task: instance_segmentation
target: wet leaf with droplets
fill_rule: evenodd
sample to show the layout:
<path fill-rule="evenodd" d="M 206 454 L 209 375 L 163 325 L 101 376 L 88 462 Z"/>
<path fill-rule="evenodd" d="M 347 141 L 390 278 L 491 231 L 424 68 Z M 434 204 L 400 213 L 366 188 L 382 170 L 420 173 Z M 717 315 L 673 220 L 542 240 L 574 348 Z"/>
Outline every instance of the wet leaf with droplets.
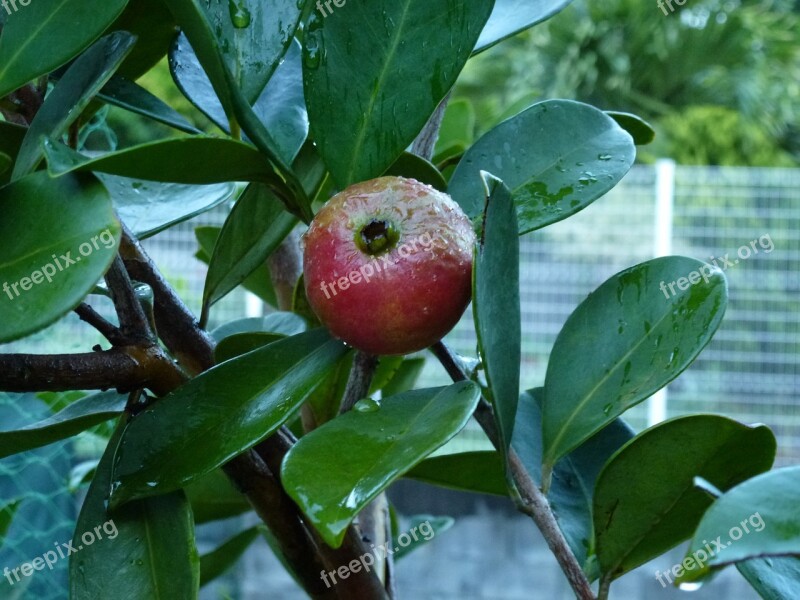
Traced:
<path fill-rule="evenodd" d="M 448 191 L 470 218 L 476 217 L 483 208 L 480 171 L 486 170 L 503 180 L 511 190 L 517 209 L 520 234 L 536 230 L 566 218 L 582 210 L 615 186 L 629 170 L 635 158 L 635 148 L 631 136 L 610 117 L 592 106 L 568 100 L 552 100 L 536 104 L 500 124 L 481 137 L 466 153 L 451 177 Z"/>
<path fill-rule="evenodd" d="M 480 353 L 485 370 L 501 444 L 500 450 L 504 457 L 512 438 L 519 394 L 521 351 L 521 322 L 519 290 L 519 241 L 514 207 L 510 192 L 503 182 L 486 173 L 482 173 L 488 196 L 482 243 L 473 262 L 473 315 Z"/>
<path fill-rule="evenodd" d="M 348 350 L 341 342 L 332 339 L 324 329 L 317 329 L 278 341 L 223 363 L 203 373 L 135 417 L 126 428 L 116 456 L 111 504 L 117 506 L 134 499 L 171 491 L 184 486 L 221 465 L 264 439 L 284 424 L 337 362 Z"/>
<path fill-rule="evenodd" d="M 361 509 L 397 479 L 450 439 L 465 426 L 479 400 L 479 388 L 471 382 L 461 382 L 447 387 L 416 390 L 383 399 L 379 404 L 372 400 L 363 401 L 361 407 L 336 418 L 301 438 L 286 456 L 281 471 L 284 487 L 328 544 L 333 547 L 339 547 L 348 526 Z"/>
<path fill-rule="evenodd" d="M 456 3 L 451 0 L 372 0 L 347 3 L 323 17 L 318 10 L 312 10 L 306 25 L 304 60 L 304 80 L 313 137 L 334 179 L 340 188 L 381 175 L 414 140 L 438 105 L 452 87 L 470 54 L 491 11 L 493 0 L 474 0 Z M 431 35 L 432 26 L 437 35 Z"/>
<path fill-rule="evenodd" d="M 195 529 L 191 508 L 182 490 L 132 503 L 108 514 L 106 504 L 115 454 L 125 427 L 124 417 L 109 442 L 87 493 L 76 525 L 73 546 L 78 552 L 69 557 L 70 578 L 70 599 L 75 600 L 87 600 L 124 598 L 146 598 L 154 600 L 169 600 L 176 599 L 197 600 L 199 588 L 199 558 L 195 543 Z M 96 537 L 94 543 L 86 544 L 81 538 L 88 531 Z"/>
<path fill-rule="evenodd" d="M 797 509 L 800 504 L 800 466 L 792 466 L 764 473 L 746 481 L 729 490 L 713 503 L 703 516 L 695 531 L 687 552 L 688 557 L 705 546 L 704 541 L 714 539 L 719 535 L 723 535 L 723 546 L 699 569 L 689 570 L 676 579 L 682 583 L 702 580 L 726 565 L 761 557 L 780 567 L 784 578 L 791 573 L 797 573 L 797 565 L 785 562 L 784 555 L 800 556 L 800 514 Z M 792 585 L 781 584 L 784 589 L 798 589 L 796 580 Z M 776 577 L 769 582 L 772 587 L 779 583 L 781 577 Z M 780 598 L 797 598 L 796 594 L 789 594 Z M 726 546 L 725 537 L 730 542 Z"/>
<path fill-rule="evenodd" d="M 543 415 L 544 461 L 546 472 L 561 457 L 628 409 L 645 399 L 674 379 L 691 363 L 710 340 L 721 322 L 727 301 L 727 284 L 722 271 L 695 259 L 673 256 L 652 260 L 630 268 L 610 278 L 579 305 L 566 322 L 553 347 L 546 375 Z M 707 277 L 697 277 L 697 284 L 685 285 L 698 273 L 705 273 Z"/>
<path fill-rule="evenodd" d="M 600 569 L 605 578 L 614 579 L 669 550 L 690 537 L 705 511 L 714 501 L 706 492 L 695 485 L 695 477 L 701 477 L 720 489 L 727 490 L 747 479 L 770 469 L 775 458 L 776 442 L 774 435 L 766 426 L 748 426 L 728 418 L 715 415 L 691 415 L 664 422 L 641 433 L 624 445 L 609 461 L 598 476 L 594 492 L 593 515 L 596 548 Z"/>

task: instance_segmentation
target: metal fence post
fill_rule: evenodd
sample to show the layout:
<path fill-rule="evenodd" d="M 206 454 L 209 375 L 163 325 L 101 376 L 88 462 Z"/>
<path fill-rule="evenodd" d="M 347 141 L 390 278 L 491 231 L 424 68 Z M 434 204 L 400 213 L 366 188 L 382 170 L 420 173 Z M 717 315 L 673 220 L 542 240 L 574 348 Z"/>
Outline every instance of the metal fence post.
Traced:
<path fill-rule="evenodd" d="M 669 159 L 657 160 L 655 167 L 655 209 L 654 232 L 654 256 L 659 257 L 672 255 L 673 217 L 675 182 L 675 162 Z M 668 394 L 666 387 L 654 394 L 648 401 L 648 427 L 664 421 L 667 417 Z"/>

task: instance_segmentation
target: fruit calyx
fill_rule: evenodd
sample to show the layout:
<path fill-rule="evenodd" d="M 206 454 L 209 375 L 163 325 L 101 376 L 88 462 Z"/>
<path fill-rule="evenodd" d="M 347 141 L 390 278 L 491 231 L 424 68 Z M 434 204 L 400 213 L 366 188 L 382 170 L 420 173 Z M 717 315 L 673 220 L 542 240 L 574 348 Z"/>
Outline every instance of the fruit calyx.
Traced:
<path fill-rule="evenodd" d="M 373 219 L 359 230 L 355 237 L 355 242 L 359 249 L 372 256 L 384 253 L 392 250 L 399 240 L 399 234 L 394 224 L 387 220 L 377 219 Z"/>

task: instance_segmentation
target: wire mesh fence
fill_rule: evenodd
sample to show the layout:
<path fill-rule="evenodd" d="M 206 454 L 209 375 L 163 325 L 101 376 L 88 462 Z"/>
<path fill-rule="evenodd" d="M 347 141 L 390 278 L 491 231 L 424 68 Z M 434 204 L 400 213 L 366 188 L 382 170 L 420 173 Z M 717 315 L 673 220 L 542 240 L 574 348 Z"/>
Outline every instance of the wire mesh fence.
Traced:
<path fill-rule="evenodd" d="M 798 409 L 800 334 L 800 170 L 690 167 L 679 167 L 658 172 L 653 166 L 636 166 L 612 192 L 576 216 L 521 238 L 522 389 L 543 384 L 549 352 L 563 323 L 587 294 L 616 272 L 649 259 L 671 246 L 672 253 L 694 257 L 723 267 L 730 284 L 729 308 L 720 330 L 698 360 L 666 389 L 664 413 L 668 418 L 689 412 L 720 412 L 745 422 L 764 422 L 778 435 L 779 446 L 778 466 L 800 462 L 800 413 Z M 19 497 L 23 501 L 0 549 L 0 568 L 16 566 L 71 538 L 81 498 L 66 488 L 70 469 L 102 452 L 89 433 L 72 440 L 0 460 L 0 506 Z M 222 206 L 144 242 L 145 247 L 191 309 L 199 312 L 206 268 L 194 255 L 197 250 L 193 228 L 202 225 L 221 225 L 230 207 Z M 102 341 L 98 334 L 71 314 L 48 329 L 24 340 L 0 346 L 0 352 L 83 352 Z M 35 421 L 50 413 L 49 405 L 35 395 L 0 395 L 0 430 L 9 430 Z M 45 575 L 41 573 L 3 591 L 3 597 L 66 598 L 66 560 Z M 212 308 L 210 326 L 238 317 L 253 316 L 253 302 L 238 289 Z M 447 339 L 457 351 L 474 356 L 476 343 L 470 310 Z M 488 447 L 482 432 L 470 425 L 448 450 Z M 624 416 L 637 430 L 646 427 L 654 414 L 644 402 Z M 440 385 L 449 383 L 443 369 L 428 360 L 420 385 Z M 102 314 L 111 317 L 111 302 L 99 297 L 91 302 Z M 666 174 L 668 211 L 664 211 L 662 193 Z"/>

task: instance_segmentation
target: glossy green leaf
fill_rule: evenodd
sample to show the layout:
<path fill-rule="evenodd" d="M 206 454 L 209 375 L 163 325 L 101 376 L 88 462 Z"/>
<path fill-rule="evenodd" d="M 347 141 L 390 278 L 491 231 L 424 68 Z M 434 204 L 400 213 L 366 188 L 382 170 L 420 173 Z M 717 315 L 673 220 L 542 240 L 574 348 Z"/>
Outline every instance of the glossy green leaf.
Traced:
<path fill-rule="evenodd" d="M 736 567 L 758 593 L 763 600 L 783 600 L 800 597 L 800 557 L 794 556 L 778 557 L 757 558 L 735 563 Z"/>
<path fill-rule="evenodd" d="M 76 526 L 73 544 L 76 552 L 70 556 L 70 599 L 78 600 L 146 598 L 154 600 L 197 599 L 199 586 L 199 559 L 195 545 L 191 509 L 182 491 L 132 503 L 112 513 L 107 512 L 106 502 L 111 481 L 112 463 L 125 424 L 121 422 L 107 447 L 85 499 Z"/>
<path fill-rule="evenodd" d="M 89 485 L 94 477 L 97 467 L 99 463 L 99 459 L 91 459 L 77 464 L 70 470 L 67 482 L 67 489 L 70 493 L 74 494 L 78 492 L 85 486 Z"/>
<path fill-rule="evenodd" d="M 382 389 L 384 397 L 395 395 L 413 389 L 425 365 L 425 358 L 421 357 L 415 358 L 406 358 L 400 365 L 392 378 Z"/>
<path fill-rule="evenodd" d="M 111 78 L 96 97 L 105 102 L 159 122 L 184 132 L 192 134 L 202 133 L 179 113 L 154 95 L 135 83 L 117 75 Z"/>
<path fill-rule="evenodd" d="M 572 0 L 495 0 L 495 5 L 491 15 L 479 38 L 474 50 L 476 54 L 511 36 L 551 17 L 559 12 L 569 4 Z"/>
<path fill-rule="evenodd" d="M 476 117 L 474 107 L 468 99 L 458 98 L 448 103 L 441 125 L 434 154 L 437 161 L 442 159 L 442 153 L 457 145 L 463 148 L 470 146 L 473 142 L 476 125 Z"/>
<path fill-rule="evenodd" d="M 125 9 L 110 27 L 108 31 L 126 31 L 136 36 L 137 42 L 133 50 L 119 69 L 118 74 L 133 82 L 149 71 L 165 56 L 175 35 L 176 24 L 165 4 L 160 0 L 129 0 Z"/>
<path fill-rule="evenodd" d="M 277 300 L 268 266 L 265 264 L 252 273 L 241 283 L 242 287 L 254 294 L 271 306 L 277 308 Z M 214 247 L 221 231 L 221 227 L 207 226 L 195 227 L 195 236 L 200 247 L 195 255 L 197 259 L 208 265 L 210 262 Z"/>
<path fill-rule="evenodd" d="M 284 59 L 260 94 L 253 106 L 253 111 L 273 137 L 282 158 L 288 162 L 294 159 L 307 136 L 309 127 L 303 92 L 301 50 L 299 42 L 295 41 L 289 48 Z M 224 131 L 229 132 L 230 126 L 225 111 L 216 94 L 214 88 L 185 35 L 181 34 L 175 41 L 170 52 L 170 68 L 174 79 L 179 88 L 190 101 Z"/>
<path fill-rule="evenodd" d="M 378 357 L 377 367 L 375 368 L 367 395 L 371 396 L 383 388 L 392 378 L 403 361 L 403 355 L 396 356 L 382 356 Z"/>
<path fill-rule="evenodd" d="M 283 206 L 268 186 L 261 184 L 251 184 L 236 203 L 227 218 L 214 247 L 205 284 L 201 322 L 206 322 L 211 305 L 222 298 L 241 283 L 267 260 L 297 223 L 296 218 L 285 211 Z"/>
<path fill-rule="evenodd" d="M 284 487 L 330 546 L 339 547 L 348 526 L 357 513 L 395 480 L 451 438 L 465 426 L 476 406 L 480 395 L 478 387 L 470 382 L 461 382 L 448 387 L 419 390 L 384 399 L 381 403 L 370 399 L 362 400 L 352 411 L 340 416 L 301 438 L 285 457 L 281 471 Z"/>
<path fill-rule="evenodd" d="M 152 236 L 170 227 L 208 211 L 233 198 L 236 191 L 235 183 L 222 183 L 205 186 L 157 182 L 133 179 L 104 174 L 97 174 L 110 194 L 119 218 L 141 239 Z"/>
<path fill-rule="evenodd" d="M 601 111 L 588 105 L 568 100 L 552 100 L 536 104 L 495 127 L 478 140 L 463 157 L 450 180 L 449 193 L 471 219 L 479 215 L 483 205 L 481 170 L 486 170 L 503 180 L 511 190 L 517 209 L 520 235 L 541 228 L 566 218 L 580 211 L 614 187 L 629 170 L 635 160 L 635 147 L 631 136 L 610 117 Z"/>
<path fill-rule="evenodd" d="M 105 272 L 115 255 L 120 235 L 120 226 L 114 215 L 110 198 L 101 184 L 92 175 L 73 175 L 52 179 L 44 172 L 38 172 L 0 189 L 0 267 L 0 315 L 0 342 L 11 341 L 39 330 L 54 322 L 79 304 Z"/>
<path fill-rule="evenodd" d="M 32 80 L 53 70 L 69 61 L 95 41 L 123 10 L 128 0 L 105 0 L 101 3 L 90 0 L 54 0 L 50 1 L 32 1 L 26 6 L 21 6 L 7 19 L 0 37 L 0 98 Z"/>
<path fill-rule="evenodd" d="M 251 511 L 252 507 L 244 495 L 236 490 L 222 470 L 217 469 L 195 480 L 184 489 L 186 495 L 191 505 L 195 523 L 198 525 L 217 520 L 227 519 Z"/>
<path fill-rule="evenodd" d="M 322 325 L 313 310 L 308 299 L 305 289 L 304 279 L 304 275 L 301 274 L 296 283 L 293 290 L 291 311 L 304 319 L 313 327 Z"/>
<path fill-rule="evenodd" d="M 694 581 L 708 576 L 711 571 L 732 563 L 762 557 L 777 557 L 783 555 L 800 555 L 800 517 L 796 508 L 800 505 L 800 467 L 794 466 L 767 472 L 747 480 L 728 491 L 711 505 L 702 517 L 693 535 L 686 556 L 695 559 L 695 566 L 688 569 L 676 579 L 681 582 Z M 698 552 L 706 549 L 706 540 L 715 540 L 705 561 Z M 784 564 L 783 568 L 791 572 L 796 569 L 796 565 Z M 743 448 L 739 451 L 743 454 L 749 448 Z"/>
<path fill-rule="evenodd" d="M 304 430 L 312 430 L 333 419 L 338 415 L 353 363 L 353 356 L 351 354 L 342 358 L 326 379 L 321 382 L 309 397 L 306 406 L 305 412 L 302 416 L 301 424 Z"/>
<path fill-rule="evenodd" d="M 691 415 L 670 420 L 648 429 L 629 442 L 612 457 L 598 477 L 594 495 L 594 521 L 597 556 L 604 579 L 612 580 L 672 548 L 690 536 L 713 499 L 694 485 L 694 477 L 703 477 L 719 489 L 726 490 L 751 477 L 770 469 L 775 458 L 776 440 L 767 426 L 750 427 L 724 417 L 712 415 Z"/>
<path fill-rule="evenodd" d="M 76 401 L 51 417 L 17 430 L 0 432 L 0 458 L 37 448 L 71 437 L 95 425 L 119 416 L 125 408 L 127 397 L 112 391 L 87 396 Z"/>
<path fill-rule="evenodd" d="M 394 549 L 393 560 L 398 561 L 428 543 L 433 541 L 435 537 L 449 530 L 455 523 L 454 519 L 446 516 L 414 515 L 408 519 L 409 522 L 405 530 L 393 536 L 392 543 Z"/>
<path fill-rule="evenodd" d="M 209 16 L 199 0 L 164 0 L 189 40 L 203 68 L 208 75 L 227 115 L 236 119 L 244 132 L 263 155 L 268 158 L 275 171 L 274 185 L 281 188 L 281 199 L 285 202 L 288 209 L 307 223 L 314 217 L 308 199 L 300 182 L 285 159 L 280 156 L 278 144 L 254 111 L 236 83 L 235 77 L 226 66 L 222 54 L 222 50 L 216 36 L 216 27 L 212 25 Z M 282 32 L 291 38 L 294 32 L 294 28 L 289 32 Z M 236 3 L 230 5 L 236 9 Z"/>
<path fill-rule="evenodd" d="M 233 567 L 245 552 L 260 536 L 266 528 L 262 526 L 256 526 L 245 530 L 230 538 L 213 551 L 200 557 L 200 583 L 201 587 L 217 578 Z"/>
<path fill-rule="evenodd" d="M 242 355 L 271 343 L 285 338 L 287 336 L 277 334 L 258 332 L 236 334 L 226 337 L 217 344 L 214 351 L 216 362 L 220 363 Z"/>
<path fill-rule="evenodd" d="M 126 32 L 116 32 L 101 39 L 77 59 L 69 68 L 46 99 L 31 123 L 18 154 L 11 179 L 16 181 L 34 170 L 41 160 L 43 151 L 42 144 L 45 139 L 60 137 L 80 116 L 83 110 L 111 77 L 133 47 L 136 39 Z"/>
<path fill-rule="evenodd" d="M 211 333 L 212 337 L 219 342 L 229 336 L 240 333 L 261 332 L 280 334 L 287 336 L 297 335 L 307 330 L 306 322 L 299 316 L 289 312 L 275 312 L 262 317 L 256 317 L 240 319 L 228 322 L 215 329 Z"/>
<path fill-rule="evenodd" d="M 47 141 L 44 145 L 51 175 L 55 176 L 76 171 L 94 171 L 136 179 L 189 184 L 209 184 L 233 181 L 253 181 L 270 182 L 276 177 L 269 164 L 260 153 L 247 144 L 229 139 L 200 136 L 155 141 L 93 158 L 88 158 L 59 143 Z"/>
<path fill-rule="evenodd" d="M 317 200 L 323 203 L 329 196 L 321 194 L 325 183 L 330 180 L 325 164 L 321 157 L 313 140 L 307 139 L 301 148 L 293 162 L 292 166 L 297 173 L 301 183 L 307 195 L 312 201 Z"/>
<path fill-rule="evenodd" d="M 473 271 L 473 313 L 479 348 L 483 361 L 504 454 L 511 442 L 519 394 L 521 339 L 521 325 L 519 291 L 519 243 L 514 205 L 509 190 L 502 182 L 487 174 L 483 174 L 488 198 L 484 220 L 484 235 L 474 260 Z"/>
<path fill-rule="evenodd" d="M 491 12 L 494 0 L 474 0 L 470 2 L 454 3 L 449 0 L 375 0 L 370 2 L 350 2 L 345 10 L 336 9 L 326 17 L 313 10 L 306 27 L 304 58 L 304 77 L 312 135 L 335 181 L 340 188 L 378 176 L 390 166 L 421 131 L 430 116 L 454 84 Z M 437 35 L 430 35 L 434 25 Z"/>
<path fill-rule="evenodd" d="M 292 41 L 295 30 L 299 22 L 303 3 L 296 0 L 205 0 L 204 5 L 209 22 L 214 24 L 214 33 L 224 62 L 245 98 L 252 103 L 258 98 Z"/>
<path fill-rule="evenodd" d="M 548 497 L 559 526 L 575 556 L 591 581 L 599 577 L 594 554 L 592 514 L 595 483 L 598 475 L 610 457 L 627 442 L 634 437 L 634 432 L 623 420 L 618 418 L 576 448 L 556 464 Z M 541 482 L 542 449 L 541 444 L 542 419 L 541 408 L 543 392 L 542 388 L 537 388 L 521 393 L 512 444 L 526 469 L 537 484 Z"/>
<path fill-rule="evenodd" d="M 543 440 L 545 472 L 561 457 L 626 410 L 650 396 L 678 376 L 696 357 L 711 339 L 722 319 L 727 302 L 727 281 L 720 270 L 695 259 L 673 256 L 654 259 L 625 270 L 610 278 L 584 300 L 567 320 L 554 345 L 546 374 L 543 413 Z M 698 281 L 682 290 L 673 285 L 675 295 L 670 295 L 668 286 L 676 281 L 689 283 L 688 277 Z"/>
<path fill-rule="evenodd" d="M 432 163 L 416 155 L 409 152 L 403 152 L 400 156 L 386 171 L 383 175 L 392 176 L 398 176 L 413 179 L 429 185 L 442 192 L 446 192 L 447 188 L 447 184 L 442 175 Z"/>
<path fill-rule="evenodd" d="M 15 500 L 6 503 L 0 507 L 0 550 L 3 547 L 4 539 L 13 520 L 17 510 L 22 500 Z"/>
<path fill-rule="evenodd" d="M 645 145 L 649 144 L 655 139 L 656 133 L 652 125 L 640 117 L 631 113 L 612 111 L 606 111 L 606 114 L 612 118 L 624 129 L 631 135 L 636 145 Z"/>
<path fill-rule="evenodd" d="M 258 443 L 279 428 L 305 400 L 309 393 L 347 351 L 343 343 L 331 339 L 326 330 L 316 329 L 272 344 L 221 364 L 203 373 L 135 417 L 126 428 L 116 458 L 111 504 L 117 506 L 132 499 L 166 492 L 183 487 L 195 479 L 216 468 Z"/>
<path fill-rule="evenodd" d="M 406 473 L 406 477 L 431 484 L 459 490 L 504 496 L 509 496 L 505 478 L 503 462 L 499 454 L 493 451 L 479 451 L 442 455 L 426 459 Z"/>

